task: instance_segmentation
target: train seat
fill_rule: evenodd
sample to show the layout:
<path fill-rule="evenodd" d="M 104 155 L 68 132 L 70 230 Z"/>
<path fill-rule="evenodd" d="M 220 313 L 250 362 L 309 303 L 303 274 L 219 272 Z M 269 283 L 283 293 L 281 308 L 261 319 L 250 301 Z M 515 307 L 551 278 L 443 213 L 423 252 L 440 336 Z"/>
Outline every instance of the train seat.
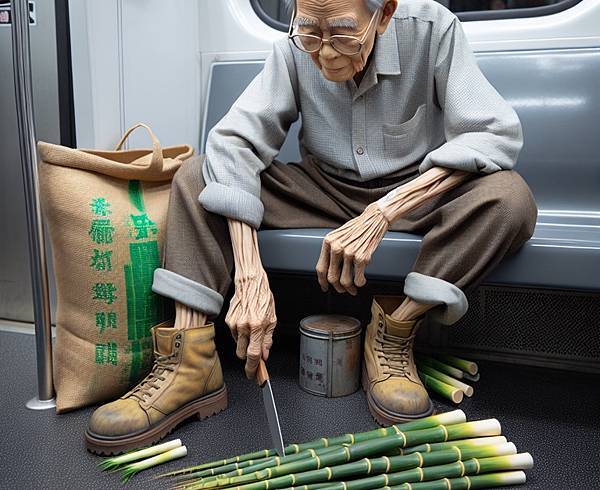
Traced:
<path fill-rule="evenodd" d="M 487 279 L 486 283 L 570 289 L 600 290 L 600 203 L 598 189 L 600 178 L 600 158 L 589 143 L 600 114 L 600 93 L 593 87 L 600 76 L 600 51 L 570 50 L 568 51 L 498 53 L 477 55 L 482 71 L 519 114 L 524 128 L 525 144 L 515 168 L 525 179 L 533 190 L 539 210 L 538 220 L 533 237 L 515 254 L 503 260 Z M 306 274 L 313 274 L 324 237 L 331 229 L 301 229 L 263 230 L 258 233 L 262 261 L 267 270 Z M 238 96 L 262 67 L 263 61 L 214 62 L 211 67 L 201 140 L 202 152 L 209 131 L 229 109 Z M 422 236 L 398 232 L 388 232 L 374 255 L 366 271 L 367 277 L 393 281 L 401 280 L 408 274 L 417 255 Z M 299 161 L 298 132 L 301 122 L 297 121 L 292 127 L 278 157 L 282 162 Z"/>

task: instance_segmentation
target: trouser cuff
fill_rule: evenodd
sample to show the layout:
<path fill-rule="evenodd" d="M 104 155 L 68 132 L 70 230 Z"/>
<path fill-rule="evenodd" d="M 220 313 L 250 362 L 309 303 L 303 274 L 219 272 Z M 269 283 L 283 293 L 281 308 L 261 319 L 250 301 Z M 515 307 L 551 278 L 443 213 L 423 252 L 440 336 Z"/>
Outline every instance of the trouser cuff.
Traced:
<path fill-rule="evenodd" d="M 182 304 L 206 314 L 208 316 L 218 316 L 221 310 L 224 300 L 221 294 L 203 285 L 169 270 L 158 268 L 154 272 L 152 288 L 153 292 L 173 299 Z"/>
<path fill-rule="evenodd" d="M 451 325 L 455 323 L 465 314 L 468 309 L 468 301 L 462 290 L 453 284 L 442 279 L 426 275 L 416 272 L 410 272 L 406 278 L 404 286 L 404 294 L 416 301 L 420 303 L 437 305 L 426 312 L 436 321 L 442 324 Z"/>

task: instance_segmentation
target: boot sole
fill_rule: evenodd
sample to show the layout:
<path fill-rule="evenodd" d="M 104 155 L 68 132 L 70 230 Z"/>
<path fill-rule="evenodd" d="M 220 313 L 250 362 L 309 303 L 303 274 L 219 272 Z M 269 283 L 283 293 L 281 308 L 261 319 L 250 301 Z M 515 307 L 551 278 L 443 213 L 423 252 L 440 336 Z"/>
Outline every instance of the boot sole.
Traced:
<path fill-rule="evenodd" d="M 373 398 L 368 388 L 368 378 L 366 368 L 363 363 L 361 378 L 361 384 L 363 389 L 366 394 L 368 408 L 374 420 L 379 424 L 383 426 L 389 426 L 401 422 L 408 422 L 432 415 L 434 412 L 434 407 L 430 399 L 429 402 L 429 409 L 420 414 L 403 414 L 390 412 L 379 406 Z"/>
<path fill-rule="evenodd" d="M 164 418 L 146 430 L 132 434 L 114 437 L 98 435 L 86 430 L 85 437 L 86 447 L 91 453 L 102 455 L 115 455 L 130 449 L 140 448 L 154 444 L 172 432 L 178 424 L 195 415 L 201 420 L 205 419 L 226 409 L 228 404 L 227 390 L 225 384 L 221 389 L 203 397 L 189 402 Z"/>

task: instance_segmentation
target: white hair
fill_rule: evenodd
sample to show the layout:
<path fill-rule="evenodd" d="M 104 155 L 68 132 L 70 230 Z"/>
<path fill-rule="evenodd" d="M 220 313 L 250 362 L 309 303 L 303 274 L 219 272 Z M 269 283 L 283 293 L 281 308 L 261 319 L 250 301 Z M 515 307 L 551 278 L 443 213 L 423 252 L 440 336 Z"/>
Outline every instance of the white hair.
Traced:
<path fill-rule="evenodd" d="M 379 8 L 383 8 L 386 0 L 364 0 L 370 12 L 372 13 Z M 290 14 L 294 6 L 295 0 L 284 0 L 285 6 Z"/>
<path fill-rule="evenodd" d="M 385 4 L 385 0 L 365 0 L 368 8 L 370 11 L 372 13 L 379 8 L 383 8 Z"/>

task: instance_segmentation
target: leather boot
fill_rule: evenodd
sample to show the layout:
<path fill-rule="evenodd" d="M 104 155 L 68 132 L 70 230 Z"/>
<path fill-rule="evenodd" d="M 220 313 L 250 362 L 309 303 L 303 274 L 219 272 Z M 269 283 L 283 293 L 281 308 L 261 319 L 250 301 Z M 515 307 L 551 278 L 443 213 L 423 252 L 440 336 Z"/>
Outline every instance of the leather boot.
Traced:
<path fill-rule="evenodd" d="M 388 426 L 400 422 L 404 422 L 431 415 L 433 411 L 433 405 L 418 375 L 413 356 L 413 345 L 416 332 L 423 322 L 424 317 L 408 321 L 396 321 L 390 315 L 403 301 L 405 297 L 377 295 L 373 297 L 371 310 L 372 316 L 365 335 L 364 354 L 362 373 L 362 386 L 366 393 L 369 410 L 379 424 Z"/>
<path fill-rule="evenodd" d="M 153 340 L 155 360 L 151 371 L 137 386 L 117 400 L 99 407 L 92 415 L 85 435 L 86 445 L 90 451 L 100 454 L 116 454 L 132 448 L 137 448 L 153 444 L 167 435 L 183 420 L 195 415 L 202 420 L 227 408 L 227 393 L 214 340 L 215 332 L 213 322 L 208 322 L 203 326 L 179 330 L 173 328 L 173 320 L 153 326 L 151 330 Z"/>

